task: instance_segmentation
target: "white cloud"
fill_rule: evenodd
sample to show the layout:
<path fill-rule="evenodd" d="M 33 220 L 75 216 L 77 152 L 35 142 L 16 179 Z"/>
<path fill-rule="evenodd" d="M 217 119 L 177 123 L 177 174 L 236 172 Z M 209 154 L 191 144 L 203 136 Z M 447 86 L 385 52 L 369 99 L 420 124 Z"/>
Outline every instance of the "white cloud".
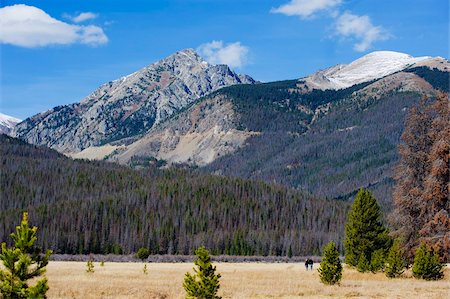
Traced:
<path fill-rule="evenodd" d="M 59 44 L 66 45 L 76 43 L 95 45 L 103 44 L 108 42 L 108 38 L 100 27 L 93 25 L 85 26 L 69 24 L 53 18 L 42 10 L 36 7 L 19 4 L 20 5 L 7 6 L 0 9 L 0 43 L 9 44 L 28 48 L 39 47 L 55 44 Z"/>
<path fill-rule="evenodd" d="M 354 50 L 361 52 L 365 51 L 371 47 L 374 42 L 388 39 L 391 36 L 380 26 L 374 26 L 370 20 L 369 16 L 365 15 L 360 16 L 352 14 L 350 12 L 346 12 L 339 16 L 336 21 L 336 33 L 344 37 L 354 38 L 359 40 L 354 46 Z"/>
<path fill-rule="evenodd" d="M 231 67 L 240 67 L 244 65 L 247 61 L 249 51 L 248 47 L 244 46 L 239 42 L 232 43 L 224 45 L 223 41 L 214 41 L 200 45 L 197 49 L 200 55 L 206 59 L 209 63 L 216 64 L 226 64 Z"/>
<path fill-rule="evenodd" d="M 342 0 L 291 0 L 290 2 L 281 6 L 277 8 L 272 8 L 271 13 L 279 13 L 284 14 L 288 16 L 299 16 L 302 18 L 307 18 L 313 16 L 317 12 L 324 10 L 329 10 L 336 7 L 341 4 Z"/>
<path fill-rule="evenodd" d="M 97 18 L 98 16 L 97 14 L 90 12 L 83 12 L 76 16 L 72 17 L 71 16 L 72 21 L 76 22 L 77 23 L 83 22 L 89 20 Z"/>
<path fill-rule="evenodd" d="M 390 38 L 390 34 L 380 26 L 374 26 L 368 15 L 356 15 L 349 12 L 339 13 L 339 7 L 343 1 L 341 0 L 292 0 L 287 3 L 277 8 L 272 8 L 271 13 L 280 13 L 289 16 L 298 16 L 303 19 L 307 19 L 314 16 L 314 14 L 320 11 L 326 11 L 328 16 L 336 20 L 334 24 L 336 35 L 352 39 L 357 41 L 354 46 L 355 51 L 363 52 L 371 48 L 374 42 L 385 40 Z"/>

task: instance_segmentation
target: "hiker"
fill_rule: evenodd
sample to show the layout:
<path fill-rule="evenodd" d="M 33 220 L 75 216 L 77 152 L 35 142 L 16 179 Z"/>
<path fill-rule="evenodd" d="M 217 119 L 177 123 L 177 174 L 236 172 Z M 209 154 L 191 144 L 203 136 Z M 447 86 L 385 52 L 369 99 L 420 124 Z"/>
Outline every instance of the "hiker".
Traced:
<path fill-rule="evenodd" d="M 310 267 L 311 272 L 313 269 L 313 265 L 314 263 L 312 259 L 310 259 L 309 258 L 308 263 Z"/>
<path fill-rule="evenodd" d="M 308 258 L 305 262 L 305 267 L 308 272 L 309 268 L 312 272 L 313 268 L 313 264 L 314 264 L 313 260 Z"/>

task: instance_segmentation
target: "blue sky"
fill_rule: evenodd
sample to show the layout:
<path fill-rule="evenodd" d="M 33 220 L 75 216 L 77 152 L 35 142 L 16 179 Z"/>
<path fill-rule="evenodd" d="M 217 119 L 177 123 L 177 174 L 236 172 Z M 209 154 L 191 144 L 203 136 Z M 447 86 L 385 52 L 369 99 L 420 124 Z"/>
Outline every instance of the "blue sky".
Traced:
<path fill-rule="evenodd" d="M 298 78 L 338 63 L 347 63 L 370 52 L 378 50 L 393 50 L 417 56 L 427 55 L 449 57 L 449 0 L 443 0 L 258 0 L 183 0 L 151 1 L 82 0 L 10 1 L 1 0 L 0 17 L 0 43 L 1 71 L 0 112 L 20 118 L 25 118 L 55 106 L 79 101 L 101 84 L 128 74 L 184 48 L 198 49 L 207 59 L 215 63 L 228 62 L 237 72 L 249 74 L 257 80 L 268 81 Z"/>

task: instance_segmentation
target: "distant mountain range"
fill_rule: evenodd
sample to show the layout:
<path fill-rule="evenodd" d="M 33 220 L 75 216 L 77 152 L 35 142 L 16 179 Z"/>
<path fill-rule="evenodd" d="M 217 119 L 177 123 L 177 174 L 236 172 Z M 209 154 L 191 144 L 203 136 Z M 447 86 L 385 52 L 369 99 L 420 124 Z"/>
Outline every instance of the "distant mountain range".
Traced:
<path fill-rule="evenodd" d="M 46 145 L 75 158 L 104 159 L 134 166 L 183 164 L 198 169 L 195 171 L 263 180 L 305 190 L 321 196 L 346 199 L 362 186 L 372 188 L 380 199 L 387 200 L 390 196 L 392 168 L 397 159 L 396 147 L 398 143 L 407 109 L 425 95 L 433 97 L 440 90 L 448 92 L 450 62 L 442 57 L 412 57 L 406 54 L 386 51 L 373 52 L 347 65 L 337 65 L 304 78 L 268 83 L 259 83 L 250 77 L 237 74 L 224 65 L 209 65 L 191 49 L 176 53 L 133 74 L 105 84 L 79 103 L 57 107 L 29 118 L 17 125 L 12 134 L 33 144 Z"/>
<path fill-rule="evenodd" d="M 17 124 L 21 122 L 21 120 L 11 116 L 0 113 L 0 134 L 4 134 L 9 135 Z"/>

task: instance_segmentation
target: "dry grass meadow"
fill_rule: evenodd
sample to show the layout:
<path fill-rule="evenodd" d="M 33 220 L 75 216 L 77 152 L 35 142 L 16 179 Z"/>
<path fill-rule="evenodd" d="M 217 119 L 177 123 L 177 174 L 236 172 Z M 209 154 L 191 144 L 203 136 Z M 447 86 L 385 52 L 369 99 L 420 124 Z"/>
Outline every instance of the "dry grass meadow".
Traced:
<path fill-rule="evenodd" d="M 382 273 L 374 274 L 368 273 L 362 274 L 351 269 L 345 268 L 342 282 L 340 286 L 325 286 L 320 283 L 317 270 L 306 272 L 303 264 L 269 263 L 216 263 L 218 272 L 222 273 L 220 295 L 224 298 L 407 298 L 411 299 L 420 298 L 450 298 L 450 268 L 448 264 L 445 270 L 445 279 L 440 281 L 422 281 L 411 278 L 411 274 L 407 272 L 402 279 L 389 280 Z M 193 263 L 148 263 L 148 275 L 142 274 L 143 264 L 139 263 L 118 263 L 106 262 L 103 267 L 95 263 L 95 273 L 86 273 L 86 262 L 50 262 L 47 268 L 47 276 L 49 280 L 50 289 L 48 293 L 48 298 L 184 298 L 182 283 L 185 272 L 192 271 Z"/>

